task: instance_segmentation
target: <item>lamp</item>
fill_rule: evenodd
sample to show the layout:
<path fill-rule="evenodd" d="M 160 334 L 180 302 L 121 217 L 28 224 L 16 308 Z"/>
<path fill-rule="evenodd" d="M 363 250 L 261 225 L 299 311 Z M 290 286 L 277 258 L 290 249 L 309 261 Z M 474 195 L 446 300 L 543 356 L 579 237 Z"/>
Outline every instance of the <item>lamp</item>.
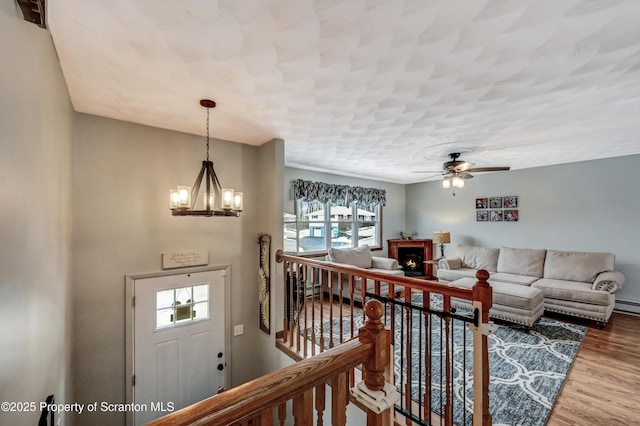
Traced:
<path fill-rule="evenodd" d="M 444 244 L 446 244 L 450 243 L 450 232 L 441 231 L 439 232 L 434 232 L 433 235 L 433 243 L 438 244 L 440 244 L 441 252 L 441 258 L 444 258 Z"/>
<path fill-rule="evenodd" d="M 239 217 L 243 207 L 243 192 L 236 192 L 231 188 L 222 188 L 214 169 L 213 162 L 209 160 L 209 129 L 210 109 L 216 106 L 215 101 L 203 99 L 199 104 L 207 109 L 206 136 L 206 160 L 202 162 L 202 166 L 193 187 L 181 186 L 170 190 L 170 208 L 173 216 L 230 216 Z M 195 206 L 203 178 L 205 179 L 205 189 L 203 197 L 203 210 L 196 210 Z"/>

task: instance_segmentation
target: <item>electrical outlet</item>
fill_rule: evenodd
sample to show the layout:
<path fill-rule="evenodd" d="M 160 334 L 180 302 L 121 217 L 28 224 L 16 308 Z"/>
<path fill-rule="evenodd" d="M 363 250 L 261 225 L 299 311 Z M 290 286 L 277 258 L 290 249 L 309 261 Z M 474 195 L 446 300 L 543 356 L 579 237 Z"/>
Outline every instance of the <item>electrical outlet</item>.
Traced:
<path fill-rule="evenodd" d="M 238 336 L 244 334 L 244 326 L 243 324 L 239 324 L 239 325 L 234 326 L 234 336 Z"/>

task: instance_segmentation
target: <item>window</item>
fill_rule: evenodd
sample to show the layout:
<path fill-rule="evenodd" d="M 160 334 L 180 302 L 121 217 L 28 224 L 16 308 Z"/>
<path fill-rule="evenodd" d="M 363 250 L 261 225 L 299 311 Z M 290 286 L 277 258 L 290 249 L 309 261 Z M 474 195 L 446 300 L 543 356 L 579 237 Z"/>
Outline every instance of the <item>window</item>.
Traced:
<path fill-rule="evenodd" d="M 190 322 L 209 318 L 209 284 L 193 286 L 158 291 L 155 293 L 156 299 L 156 331 L 181 324 L 186 322 Z"/>
<path fill-rule="evenodd" d="M 365 245 L 381 247 L 381 213 L 384 202 L 385 190 L 327 184 L 297 180 L 294 184 L 294 194 L 293 211 L 285 212 L 284 219 L 284 248 L 286 252 L 295 253 L 324 252 L 330 247 L 356 247 Z M 371 197 L 372 192 L 379 197 Z"/>

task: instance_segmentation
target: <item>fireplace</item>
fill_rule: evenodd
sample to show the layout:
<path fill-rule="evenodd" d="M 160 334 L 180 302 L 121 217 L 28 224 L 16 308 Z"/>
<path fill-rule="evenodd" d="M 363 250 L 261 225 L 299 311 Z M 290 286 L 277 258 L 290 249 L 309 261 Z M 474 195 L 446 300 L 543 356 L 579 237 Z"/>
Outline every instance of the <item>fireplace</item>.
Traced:
<path fill-rule="evenodd" d="M 432 259 L 432 251 L 433 245 L 431 239 L 415 239 L 411 240 L 391 239 L 388 242 L 388 257 L 396 259 L 404 271 L 406 276 L 418 277 L 433 280 L 436 278 L 432 275 L 432 265 L 424 262 Z"/>
<path fill-rule="evenodd" d="M 425 260 L 423 257 L 423 247 L 398 247 L 398 261 L 404 271 L 406 276 L 423 276 L 424 274 L 423 261 Z"/>

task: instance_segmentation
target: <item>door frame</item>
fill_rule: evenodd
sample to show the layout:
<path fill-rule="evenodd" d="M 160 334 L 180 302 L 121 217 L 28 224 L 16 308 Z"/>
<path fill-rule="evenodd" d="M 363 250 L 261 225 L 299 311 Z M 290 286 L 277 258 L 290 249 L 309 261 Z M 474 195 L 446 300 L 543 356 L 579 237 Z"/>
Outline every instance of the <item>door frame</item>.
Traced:
<path fill-rule="evenodd" d="M 225 329 L 225 349 L 226 347 L 225 359 L 230 363 L 232 351 L 232 342 L 230 330 L 231 318 L 231 264 L 223 264 L 203 267 L 195 267 L 179 268 L 168 270 L 148 273 L 132 274 L 125 275 L 125 403 L 133 403 L 133 378 L 135 374 L 134 368 L 135 326 L 134 318 L 135 310 L 135 304 L 134 300 L 135 290 L 135 281 L 144 279 L 203 272 L 208 272 L 222 270 L 224 271 L 225 307 L 225 322 L 227 325 Z M 126 414 L 126 426 L 132 426 L 134 418 L 133 412 L 128 411 Z M 229 365 L 225 368 L 226 380 L 227 385 L 231 383 L 231 369 Z"/>

